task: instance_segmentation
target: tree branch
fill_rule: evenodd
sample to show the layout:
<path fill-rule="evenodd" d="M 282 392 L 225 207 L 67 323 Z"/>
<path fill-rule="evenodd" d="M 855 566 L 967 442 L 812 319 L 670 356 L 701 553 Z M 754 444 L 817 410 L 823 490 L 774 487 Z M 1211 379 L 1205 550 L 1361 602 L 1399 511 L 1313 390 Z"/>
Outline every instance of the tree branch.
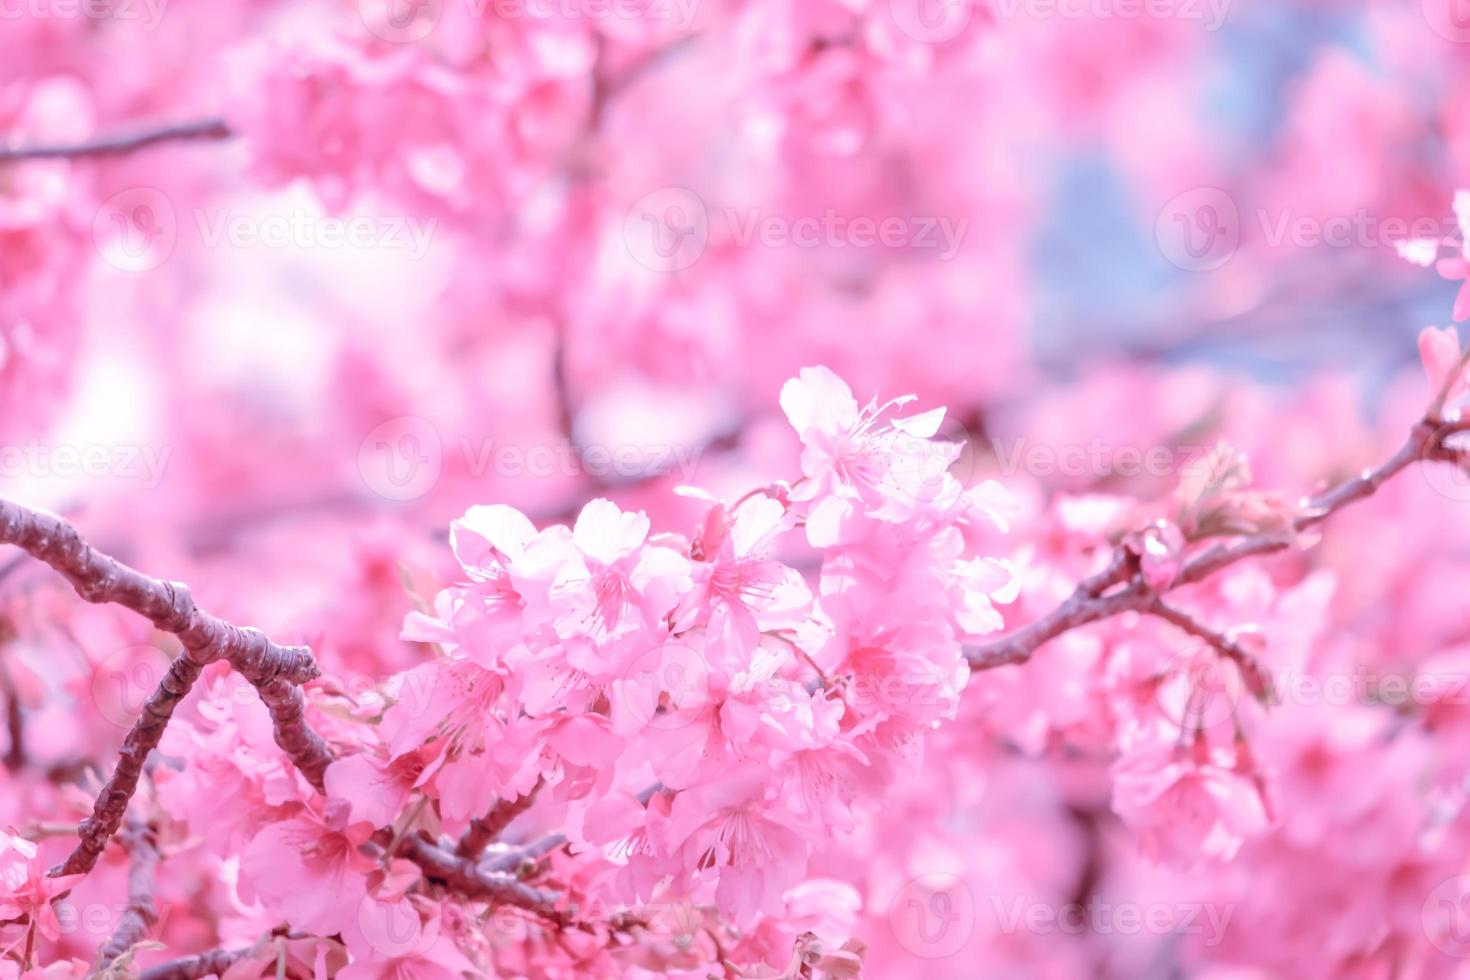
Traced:
<path fill-rule="evenodd" d="M 157 910 L 153 897 L 155 871 L 160 858 L 154 830 L 143 821 L 134 820 L 120 838 L 129 852 L 128 898 L 126 907 L 114 932 L 99 952 L 98 973 L 104 973 L 120 957 L 135 945 L 144 940 L 157 920 Z"/>
<path fill-rule="evenodd" d="M 509 875 L 481 870 L 473 860 L 458 857 L 440 847 L 421 834 L 413 834 L 402 842 L 401 853 L 420 867 L 426 877 L 439 882 L 462 897 L 518 906 L 548 918 L 556 918 L 555 895 L 532 887 Z"/>
<path fill-rule="evenodd" d="M 455 851 L 459 857 L 477 860 L 488 845 L 498 837 L 511 822 L 531 807 L 542 783 L 538 782 L 527 794 L 508 800 L 499 800 L 486 816 L 473 820 L 458 842 Z"/>
<path fill-rule="evenodd" d="M 163 124 L 137 130 L 133 132 L 97 138 L 78 144 L 42 144 L 30 146 L 0 147 L 0 162 L 29 160 L 47 158 L 75 158 L 120 155 L 163 142 L 202 140 L 214 141 L 232 138 L 234 133 L 222 118 L 209 118 L 185 123 Z"/>
<path fill-rule="evenodd" d="M 258 950 L 254 947 L 230 950 L 218 949 L 166 963 L 143 971 L 140 980 L 196 980 L 213 975 L 223 976 L 228 969 L 254 955 Z"/>
<path fill-rule="evenodd" d="M 78 825 L 78 842 L 64 863 L 52 872 L 53 876 L 88 873 L 96 864 L 108 842 L 121 824 L 129 802 L 135 792 L 147 758 L 159 742 L 176 706 L 187 695 L 203 669 L 185 654 L 173 659 L 159 686 L 144 704 L 143 710 L 126 737 L 113 772 L 99 793 L 91 815 Z"/>
<path fill-rule="evenodd" d="M 95 550 L 62 518 L 31 510 L 0 497 L 0 542 L 14 545 L 61 573 L 83 599 L 95 603 L 114 603 L 129 608 L 179 640 L 186 651 L 176 658 L 127 736 L 115 770 L 98 797 L 91 817 L 81 823 L 79 844 L 56 874 L 73 874 L 89 872 L 120 824 L 148 755 L 158 743 L 177 703 L 188 693 L 206 665 L 223 659 L 254 686 L 272 716 L 275 740 L 314 786 L 322 790 L 324 773 L 333 756 L 325 741 L 307 726 L 304 715 L 305 700 L 298 686 L 320 675 L 310 648 L 278 646 L 257 629 L 237 627 L 198 608 L 185 585 L 155 580 Z"/>
<path fill-rule="evenodd" d="M 553 833 L 525 845 L 493 855 L 482 867 L 491 872 L 513 872 L 526 861 L 533 861 L 565 845 L 568 841 L 563 833 Z"/>
<path fill-rule="evenodd" d="M 1134 554 L 1120 544 L 1105 569 L 1080 583 L 1072 595 L 1050 612 L 1015 631 L 985 643 L 967 647 L 966 656 L 974 672 L 1027 661 L 1044 644 L 1070 630 L 1101 621 L 1130 610 L 1158 616 L 1211 643 L 1242 666 L 1243 672 L 1252 669 L 1253 659 L 1231 641 L 1160 601 L 1159 595 L 1146 583 Z M 1354 502 L 1373 495 L 1387 481 L 1416 461 L 1465 464 L 1465 452 L 1445 445 L 1447 438 L 1470 430 L 1470 422 L 1458 419 L 1448 422 L 1429 416 L 1416 423 L 1404 445 L 1385 463 L 1303 501 L 1290 533 L 1262 532 L 1211 545 L 1187 559 L 1165 592 L 1183 585 L 1196 583 L 1241 560 L 1282 550 L 1293 544 L 1297 535 Z"/>

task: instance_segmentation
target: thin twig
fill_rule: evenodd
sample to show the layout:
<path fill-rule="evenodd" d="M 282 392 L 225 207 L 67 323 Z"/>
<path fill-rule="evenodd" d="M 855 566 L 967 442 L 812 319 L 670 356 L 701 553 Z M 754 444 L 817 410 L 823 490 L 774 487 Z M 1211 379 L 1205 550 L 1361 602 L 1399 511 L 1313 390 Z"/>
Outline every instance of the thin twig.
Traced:
<path fill-rule="evenodd" d="M 221 117 L 188 122 L 157 125 L 127 133 L 102 137 L 76 144 L 42 144 L 30 146 L 0 147 L 0 162 L 53 158 L 77 158 L 116 155 L 127 153 L 163 142 L 206 140 L 211 141 L 229 139 L 235 134 Z"/>

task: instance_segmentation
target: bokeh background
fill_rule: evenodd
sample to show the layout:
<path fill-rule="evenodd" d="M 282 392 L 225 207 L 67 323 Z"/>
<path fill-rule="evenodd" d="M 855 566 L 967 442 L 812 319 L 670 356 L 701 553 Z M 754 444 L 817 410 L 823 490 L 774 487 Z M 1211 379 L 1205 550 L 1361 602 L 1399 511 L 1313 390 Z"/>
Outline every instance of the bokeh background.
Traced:
<path fill-rule="evenodd" d="M 104 550 L 192 587 L 219 611 L 314 643 L 330 673 L 359 681 L 421 661 L 425 651 L 396 637 L 403 615 L 449 571 L 444 529 L 472 503 L 510 502 L 541 522 L 564 521 L 594 495 L 648 510 L 659 528 L 685 531 L 697 510 L 672 492 L 686 482 L 729 496 L 793 471 L 797 447 L 776 406 L 780 383 L 806 364 L 828 364 L 862 397 L 909 394 L 950 408 L 947 435 L 968 442 L 962 477 L 1000 479 L 1022 502 L 1012 556 L 1024 563 L 1098 527 L 1124 497 L 1153 501 L 1174 490 L 1184 461 L 1224 438 L 1249 454 L 1258 484 L 1300 494 L 1379 459 L 1423 406 L 1414 335 L 1448 321 L 1458 285 L 1398 257 L 1404 239 L 1447 237 L 1444 256 L 1460 254 L 1452 195 L 1470 179 L 1470 10 L 1456 0 L 993 0 L 316 1 L 19 0 L 0 6 L 0 143 L 13 150 L 132 138 L 174 125 L 188 132 L 117 152 L 0 158 L 0 494 L 67 514 Z M 950 748 L 933 752 L 927 792 L 892 806 L 862 845 L 871 864 L 867 916 L 878 977 L 1407 975 L 1456 965 L 1428 935 L 1419 908 L 1446 869 L 1396 851 L 1425 827 L 1396 809 L 1426 777 L 1411 759 L 1351 778 L 1313 738 L 1357 730 L 1344 718 L 1297 726 L 1279 751 L 1321 769 L 1323 800 L 1358 786 L 1345 826 L 1318 811 L 1207 884 L 1142 862 L 1107 810 L 1107 758 L 1087 749 L 1093 692 L 1061 670 L 987 680 Z M 1353 516 L 1313 562 L 1333 588 L 1297 569 L 1292 602 L 1330 605 L 1347 660 L 1413 668 L 1470 637 L 1447 583 L 1465 569 L 1464 485 L 1416 478 Z M 79 778 L 118 742 L 163 653 L 124 615 L 83 608 L 42 569 L 0 563 L 0 612 L 14 635 L 3 684 L 12 725 L 53 778 Z M 1095 895 L 1174 916 L 1159 930 L 1006 927 L 993 894 L 1057 911 Z M 924 890 L 919 900 L 954 927 L 937 946 L 893 924 L 907 887 L 935 872 L 964 884 Z M 51 792 L 0 774 L 0 824 L 31 821 Z M 1220 935 L 1178 927 L 1191 903 L 1236 916 Z M 1059 561 L 1014 622 L 1064 593 Z"/>

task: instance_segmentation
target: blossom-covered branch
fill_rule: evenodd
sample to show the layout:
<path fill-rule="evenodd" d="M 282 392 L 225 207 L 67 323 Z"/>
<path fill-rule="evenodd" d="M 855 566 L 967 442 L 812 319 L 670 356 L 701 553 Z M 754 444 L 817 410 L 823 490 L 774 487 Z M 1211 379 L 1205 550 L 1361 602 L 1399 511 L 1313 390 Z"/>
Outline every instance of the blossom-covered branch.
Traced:
<path fill-rule="evenodd" d="M 1406 442 L 1387 462 L 1302 501 L 1287 526 L 1245 534 L 1227 542 L 1215 543 L 1184 560 L 1169 580 L 1161 585 L 1151 581 L 1141 566 L 1141 548 L 1135 537 L 1118 544 L 1105 569 L 1083 580 L 1066 600 L 1048 614 L 1002 637 L 966 648 L 972 670 L 986 670 L 1027 661 L 1041 646 L 1067 632 L 1130 611 L 1156 616 L 1210 643 L 1240 666 L 1244 677 L 1260 692 L 1264 679 L 1248 653 L 1233 641 L 1193 619 L 1186 612 L 1161 602 L 1160 594 L 1184 585 L 1194 584 L 1246 558 L 1273 553 L 1290 547 L 1300 534 L 1350 504 L 1374 494 L 1388 480 L 1415 462 L 1443 462 L 1463 466 L 1464 452 L 1447 444 L 1451 437 L 1470 430 L 1470 421 L 1442 421 L 1434 410 L 1414 425 Z"/>

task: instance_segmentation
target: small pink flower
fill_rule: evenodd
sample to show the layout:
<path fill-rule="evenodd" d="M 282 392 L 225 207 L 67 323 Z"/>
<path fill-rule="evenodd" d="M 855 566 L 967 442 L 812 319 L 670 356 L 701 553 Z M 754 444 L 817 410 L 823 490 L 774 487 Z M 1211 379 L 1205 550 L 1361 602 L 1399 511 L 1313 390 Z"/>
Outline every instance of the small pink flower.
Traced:
<path fill-rule="evenodd" d="M 518 589 L 527 599 L 531 619 L 550 622 L 561 637 L 587 636 L 600 640 L 628 631 L 660 624 L 690 586 L 690 564 L 677 550 L 648 541 L 650 522 L 644 512 L 624 512 L 607 499 L 596 499 L 585 505 L 570 533 L 545 533 L 526 551 L 525 560 L 514 568 Z"/>
<path fill-rule="evenodd" d="M 710 781 L 677 794 L 672 802 L 668 832 L 670 843 L 679 848 L 684 869 L 697 877 L 707 873 L 716 878 L 715 905 L 742 927 L 751 924 L 759 914 L 778 914 L 782 907 L 781 895 L 798 881 L 806 859 L 807 845 L 795 831 L 774 819 L 772 808 L 764 797 L 769 775 L 762 766 L 752 766 L 722 773 Z"/>
<path fill-rule="evenodd" d="M 348 805 L 338 801 L 328 804 L 322 813 L 304 809 L 294 818 L 264 826 L 241 855 L 241 876 L 266 905 L 299 930 L 328 935 L 342 930 L 355 920 L 367 891 L 367 876 L 376 864 L 358 850 L 371 833 L 366 823 L 348 825 Z"/>
<path fill-rule="evenodd" d="M 684 597 L 676 614 L 676 630 L 681 632 L 697 623 L 706 623 L 710 636 L 733 641 L 746 651 L 754 649 L 762 629 L 798 624 L 811 604 L 811 594 L 800 574 L 770 556 L 777 539 L 792 527 L 786 508 L 772 496 L 756 495 L 736 506 L 731 514 L 719 503 L 707 515 L 703 534 L 695 542 L 699 553 L 693 567 L 694 588 Z"/>
<path fill-rule="evenodd" d="M 1427 327 L 1419 334 L 1418 345 L 1422 364 L 1429 382 L 1431 397 L 1439 397 L 1441 392 L 1445 393 L 1443 406 L 1447 408 L 1455 405 L 1470 389 L 1470 385 L 1461 366 L 1462 352 L 1457 332 L 1453 327 L 1437 328 Z"/>
<path fill-rule="evenodd" d="M 82 879 L 83 875 L 72 875 L 56 878 L 49 877 L 36 844 L 11 833 L 0 831 L 0 922 L 24 917 L 35 926 L 42 935 L 55 942 L 61 936 L 61 924 L 52 905 L 53 900 Z"/>
<path fill-rule="evenodd" d="M 883 418 L 889 409 L 912 402 L 911 395 L 880 405 L 874 401 L 860 409 L 847 384 L 825 367 L 803 368 L 799 377 L 784 384 L 780 398 L 782 409 L 803 443 L 801 462 L 806 479 L 792 489 L 792 501 L 810 503 L 806 532 L 813 547 L 827 547 L 851 540 L 854 520 L 862 517 L 891 522 L 905 521 L 928 508 L 958 502 L 964 490 L 948 471 L 962 447 L 932 440 L 945 415 L 942 408 L 908 418 Z"/>

